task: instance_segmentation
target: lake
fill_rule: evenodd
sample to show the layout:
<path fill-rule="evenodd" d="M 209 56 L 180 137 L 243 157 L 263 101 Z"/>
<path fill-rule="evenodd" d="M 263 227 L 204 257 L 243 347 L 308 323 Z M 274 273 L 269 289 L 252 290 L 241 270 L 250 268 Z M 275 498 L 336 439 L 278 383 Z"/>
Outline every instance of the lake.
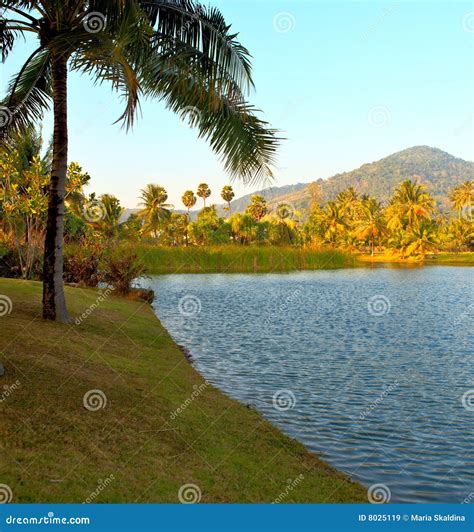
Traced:
<path fill-rule="evenodd" d="M 473 269 L 466 267 L 432 267 L 421 268 L 369 268 L 256 275 L 225 274 L 160 276 L 141 282 L 157 292 L 154 307 L 161 321 L 178 343 L 191 350 L 196 369 L 210 382 L 239 401 L 253 406 L 269 420 L 334 466 L 366 485 L 382 484 L 390 502 L 474 502 L 474 430 Z"/>

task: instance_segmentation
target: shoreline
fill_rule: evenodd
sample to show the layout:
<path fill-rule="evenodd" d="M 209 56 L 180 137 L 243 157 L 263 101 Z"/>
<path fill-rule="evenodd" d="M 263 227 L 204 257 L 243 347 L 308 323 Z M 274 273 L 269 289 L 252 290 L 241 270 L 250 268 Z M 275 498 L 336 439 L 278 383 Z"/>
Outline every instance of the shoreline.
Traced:
<path fill-rule="evenodd" d="M 70 326 L 41 321 L 41 284 L 34 282 L 0 278 L 0 293 L 12 301 L 11 313 L 1 318 L 5 333 L 0 340 L 1 361 L 6 368 L 0 384 L 5 386 L 18 380 L 21 384 L 7 399 L 2 433 L 6 440 L 5 451 L 12 465 L 23 462 L 29 463 L 28 483 L 19 467 L 4 468 L 1 481 L 13 491 L 13 502 L 67 503 L 85 501 L 96 490 L 99 479 L 114 478 L 93 502 L 116 503 L 179 503 L 179 489 L 190 484 L 198 487 L 200 501 L 208 503 L 367 503 L 367 488 L 333 467 L 251 409 L 210 385 L 186 359 L 186 355 L 166 331 L 148 303 L 109 296 L 79 325 Z M 71 316 L 80 315 L 97 300 L 97 290 L 65 287 Z M 102 405 L 90 411 L 85 402 L 87 393 L 101 391 Z M 18 421 L 26 417 L 33 430 L 17 431 Z M 288 481 L 302 477 L 289 491 Z"/>

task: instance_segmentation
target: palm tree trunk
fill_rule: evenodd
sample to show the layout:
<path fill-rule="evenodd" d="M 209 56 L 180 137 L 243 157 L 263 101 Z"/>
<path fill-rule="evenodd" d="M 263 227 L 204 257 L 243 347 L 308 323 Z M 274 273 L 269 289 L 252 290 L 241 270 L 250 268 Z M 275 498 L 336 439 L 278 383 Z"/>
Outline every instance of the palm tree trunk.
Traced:
<path fill-rule="evenodd" d="M 64 234 L 64 204 L 68 158 L 68 132 L 67 109 L 67 57 L 55 55 L 53 59 L 52 70 L 54 98 L 54 120 L 53 157 L 51 181 L 49 195 L 48 216 L 45 240 L 43 280 L 43 318 L 67 323 L 70 319 L 67 311 L 64 292 L 63 269 Z"/>

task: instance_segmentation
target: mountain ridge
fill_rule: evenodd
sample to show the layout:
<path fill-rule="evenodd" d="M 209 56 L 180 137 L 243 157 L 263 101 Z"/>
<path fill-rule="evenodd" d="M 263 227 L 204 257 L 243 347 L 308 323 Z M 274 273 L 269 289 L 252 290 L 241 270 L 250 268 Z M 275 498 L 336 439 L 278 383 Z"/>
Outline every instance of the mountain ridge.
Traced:
<path fill-rule="evenodd" d="M 440 207 L 444 209 L 449 207 L 448 193 L 452 188 L 465 181 L 474 179 L 474 162 L 462 160 L 440 149 L 424 145 L 420 145 L 407 148 L 370 163 L 366 163 L 353 170 L 336 174 L 326 179 L 318 179 L 312 182 L 268 188 L 261 191 L 243 196 L 235 200 L 231 204 L 232 212 L 240 212 L 244 211 L 252 195 L 259 194 L 265 197 L 270 206 L 285 202 L 291 204 L 297 209 L 305 209 L 309 207 L 311 196 L 309 187 L 313 182 L 321 187 L 321 202 L 335 199 L 338 193 L 352 185 L 361 194 L 371 194 L 381 201 L 387 201 L 394 189 L 401 182 L 406 179 L 415 179 L 426 186 L 428 191 L 432 194 Z M 223 212 L 223 205 L 217 205 L 219 212 Z"/>

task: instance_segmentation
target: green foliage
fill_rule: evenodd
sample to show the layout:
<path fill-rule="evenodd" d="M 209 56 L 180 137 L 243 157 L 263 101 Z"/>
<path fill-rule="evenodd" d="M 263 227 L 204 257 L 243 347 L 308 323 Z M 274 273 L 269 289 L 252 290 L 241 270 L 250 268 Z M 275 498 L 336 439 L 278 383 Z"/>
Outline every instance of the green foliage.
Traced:
<path fill-rule="evenodd" d="M 260 195 L 253 195 L 250 202 L 245 212 L 250 215 L 254 220 L 259 221 L 269 212 L 266 199 Z"/>

